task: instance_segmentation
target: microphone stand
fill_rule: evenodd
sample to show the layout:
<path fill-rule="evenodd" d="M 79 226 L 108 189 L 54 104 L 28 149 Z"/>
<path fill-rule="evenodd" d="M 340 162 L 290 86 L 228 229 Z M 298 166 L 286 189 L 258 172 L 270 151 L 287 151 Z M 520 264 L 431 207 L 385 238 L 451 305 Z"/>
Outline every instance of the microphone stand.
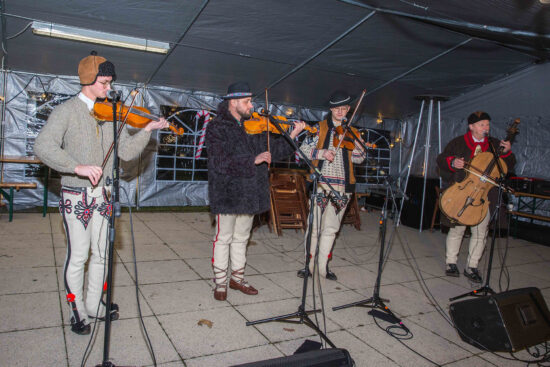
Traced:
<path fill-rule="evenodd" d="M 490 150 L 493 155 L 493 159 L 496 163 L 499 174 L 499 178 L 496 181 L 498 188 L 498 197 L 496 210 L 492 215 L 490 222 L 493 222 L 493 230 L 490 248 L 486 278 L 485 283 L 481 288 L 450 298 L 449 300 L 452 301 L 469 296 L 480 297 L 497 293 L 489 286 L 492 267 L 492 263 L 493 259 L 497 228 L 500 228 L 500 211 L 502 203 L 502 195 L 503 191 L 505 174 L 500 162 L 499 152 L 501 152 L 500 148 L 498 154 L 491 141 L 488 141 Z M 489 134 L 485 135 L 489 140 Z M 492 166 L 489 171 L 492 171 Z"/>
<path fill-rule="evenodd" d="M 388 203 L 390 196 L 392 201 L 392 211 L 396 208 L 395 196 L 393 192 L 392 186 L 387 177 L 384 178 L 384 183 L 386 187 L 386 194 L 383 206 L 381 212 L 379 232 L 380 244 L 380 249 L 378 267 L 378 271 L 373 293 L 372 297 L 359 301 L 339 306 L 333 307 L 333 311 L 356 306 L 368 308 L 372 309 L 368 313 L 373 316 L 384 320 L 391 323 L 399 323 L 402 328 L 408 332 L 408 328 L 403 323 L 390 309 L 385 303 L 390 301 L 380 297 L 380 288 L 384 262 L 385 250 L 386 225 L 387 221 Z M 403 192 L 403 199 L 407 198 Z"/>
<path fill-rule="evenodd" d="M 112 99 L 113 111 L 113 162 L 112 173 L 113 177 L 112 181 L 111 202 L 112 211 L 109 220 L 108 234 L 109 236 L 108 253 L 107 274 L 106 304 L 105 317 L 104 315 L 105 322 L 103 360 L 102 364 L 95 367 L 114 367 L 115 365 L 109 361 L 110 335 L 111 325 L 112 285 L 113 273 L 112 275 L 114 252 L 115 234 L 115 218 L 121 216 L 121 210 L 119 192 L 119 169 L 118 146 L 117 111 L 117 100 L 120 97 Z"/>
<path fill-rule="evenodd" d="M 318 309 L 307 311 L 305 305 L 307 294 L 308 276 L 304 276 L 301 303 L 296 312 L 288 314 L 271 317 L 259 320 L 246 322 L 246 326 L 254 325 L 274 321 L 284 322 L 298 324 L 304 324 L 316 331 L 318 335 L 328 343 L 332 348 L 336 348 L 335 345 L 311 319 L 308 315 L 322 311 Z M 280 126 L 278 121 L 268 114 L 268 116 L 271 122 L 288 141 L 291 145 L 300 155 L 303 160 L 309 167 L 312 171 L 311 177 L 313 184 L 313 188 L 310 197 L 310 214 L 308 217 L 308 234 L 306 240 L 306 258 L 304 268 L 306 275 L 309 270 L 311 241 L 313 222 L 313 212 L 315 205 L 315 199 L 317 195 L 317 185 L 319 181 L 325 181 L 321 173 L 298 147 L 285 130 Z M 347 200 L 345 196 L 342 197 L 327 181 L 325 183 L 338 203 L 346 204 Z M 293 318 L 299 318 L 299 320 L 289 320 Z"/>

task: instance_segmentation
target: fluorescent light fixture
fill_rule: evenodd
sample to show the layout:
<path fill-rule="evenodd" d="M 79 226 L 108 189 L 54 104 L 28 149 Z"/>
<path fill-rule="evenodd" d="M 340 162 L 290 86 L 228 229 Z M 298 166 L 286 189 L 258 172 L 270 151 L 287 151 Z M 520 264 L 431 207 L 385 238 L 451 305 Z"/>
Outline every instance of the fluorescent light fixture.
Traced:
<path fill-rule="evenodd" d="M 31 27 L 34 34 L 70 40 L 93 43 L 142 51 L 166 54 L 170 48 L 167 42 L 154 41 L 141 38 L 127 36 L 98 31 L 51 23 L 37 21 L 33 21 Z"/>

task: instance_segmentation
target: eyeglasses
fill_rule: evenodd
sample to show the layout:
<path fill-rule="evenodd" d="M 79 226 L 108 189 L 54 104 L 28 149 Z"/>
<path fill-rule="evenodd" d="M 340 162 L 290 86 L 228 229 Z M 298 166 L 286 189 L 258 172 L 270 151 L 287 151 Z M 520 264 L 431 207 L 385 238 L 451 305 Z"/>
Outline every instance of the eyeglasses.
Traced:
<path fill-rule="evenodd" d="M 112 80 L 110 81 L 97 81 L 97 83 L 101 84 L 103 87 L 112 86 L 113 82 Z"/>
<path fill-rule="evenodd" d="M 332 110 L 340 112 L 347 112 L 349 108 L 348 106 L 338 106 L 340 107 L 335 107 L 331 108 Z"/>

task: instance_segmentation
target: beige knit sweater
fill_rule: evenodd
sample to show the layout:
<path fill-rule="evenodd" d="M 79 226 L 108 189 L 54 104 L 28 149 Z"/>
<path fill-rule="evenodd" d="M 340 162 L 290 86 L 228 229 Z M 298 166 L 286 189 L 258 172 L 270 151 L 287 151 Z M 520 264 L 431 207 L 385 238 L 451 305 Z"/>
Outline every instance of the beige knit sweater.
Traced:
<path fill-rule="evenodd" d="M 34 152 L 46 165 L 61 173 L 61 184 L 65 186 L 80 187 L 91 187 L 92 185 L 88 178 L 77 176 L 74 172 L 76 165 L 93 165 L 101 167 L 105 155 L 108 151 L 113 139 L 113 126 L 111 122 L 99 124 L 91 114 L 84 102 L 75 96 L 53 110 L 46 123 L 35 141 Z M 123 160 L 130 160 L 136 158 L 149 141 L 151 133 L 143 129 L 132 135 L 124 128 L 119 141 L 118 156 Z M 112 177 L 112 168 L 113 156 L 111 155 L 104 169 L 102 178 L 97 186 L 103 186 L 106 177 Z"/>

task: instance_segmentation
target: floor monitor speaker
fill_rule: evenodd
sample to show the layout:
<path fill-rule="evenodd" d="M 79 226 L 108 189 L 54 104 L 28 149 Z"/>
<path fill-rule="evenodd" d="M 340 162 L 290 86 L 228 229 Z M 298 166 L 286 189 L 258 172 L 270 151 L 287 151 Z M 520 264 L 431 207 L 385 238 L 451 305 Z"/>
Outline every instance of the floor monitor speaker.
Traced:
<path fill-rule="evenodd" d="M 514 352 L 550 340 L 550 313 L 539 288 L 528 287 L 457 302 L 450 305 L 450 314 L 457 330 L 462 340 L 483 350 Z"/>
<path fill-rule="evenodd" d="M 324 349 L 291 355 L 284 357 L 261 361 L 238 365 L 232 367 L 314 367 L 350 367 L 355 365 L 348 351 L 344 349 L 336 348 Z"/>

